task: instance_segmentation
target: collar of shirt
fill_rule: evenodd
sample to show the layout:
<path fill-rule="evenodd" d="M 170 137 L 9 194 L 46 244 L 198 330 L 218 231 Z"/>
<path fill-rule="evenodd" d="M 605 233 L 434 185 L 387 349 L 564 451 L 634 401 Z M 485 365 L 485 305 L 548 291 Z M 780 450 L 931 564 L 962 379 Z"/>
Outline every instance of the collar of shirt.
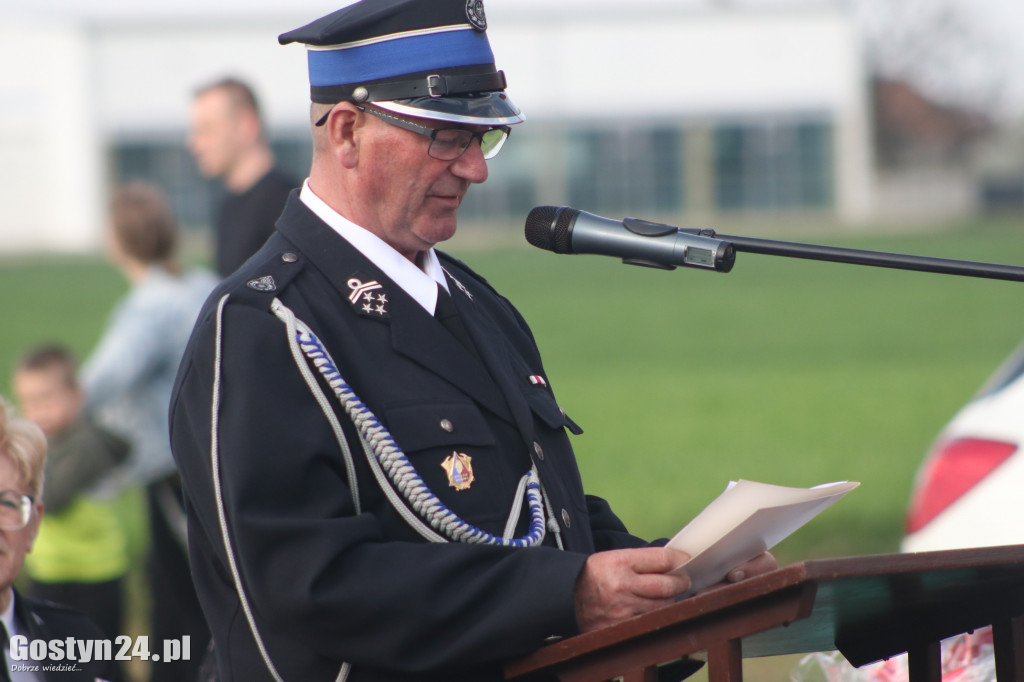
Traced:
<path fill-rule="evenodd" d="M 8 639 L 18 633 L 17 630 L 14 613 L 14 605 L 15 595 L 12 589 L 9 588 L 10 598 L 7 607 L 0 615 L 0 621 L 2 621 L 8 635 Z"/>
<path fill-rule="evenodd" d="M 5 652 L 8 669 L 7 673 L 12 680 L 31 679 L 41 679 L 34 676 L 26 676 L 22 671 L 12 671 L 11 667 L 15 663 L 11 657 L 10 642 L 11 638 L 17 635 L 22 634 L 18 626 L 14 610 L 14 604 L 16 596 L 13 590 L 9 588 L 10 598 L 6 609 L 0 615 L 0 620 L 6 630 L 7 636 L 6 650 Z M 27 663 L 35 663 L 32 661 L 27 661 Z"/>
<path fill-rule="evenodd" d="M 7 630 L 8 636 L 8 641 L 6 654 L 7 658 L 8 673 L 12 682 L 43 682 L 44 678 L 40 671 L 31 669 L 41 663 L 33 660 L 15 661 L 11 658 L 10 643 L 10 638 L 20 634 L 27 636 L 28 633 L 20 630 L 14 611 L 16 595 L 11 589 L 11 597 L 6 610 L 0 614 L 0 619 Z M 22 663 L 24 669 L 16 670 L 11 668 L 18 663 Z"/>
<path fill-rule="evenodd" d="M 449 291 L 444 271 L 433 248 L 423 252 L 422 269 L 374 234 L 343 217 L 312 192 L 307 178 L 304 182 L 300 194 L 300 199 L 310 210 L 373 263 L 415 300 L 430 314 L 434 314 L 437 301 L 437 284 Z"/>

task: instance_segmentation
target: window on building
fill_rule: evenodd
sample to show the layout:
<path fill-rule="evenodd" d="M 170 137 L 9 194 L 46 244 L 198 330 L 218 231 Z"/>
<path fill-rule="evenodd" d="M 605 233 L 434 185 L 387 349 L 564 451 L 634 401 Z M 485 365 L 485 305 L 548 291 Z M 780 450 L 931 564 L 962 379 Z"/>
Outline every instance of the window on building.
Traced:
<path fill-rule="evenodd" d="M 142 140 L 128 140 L 117 143 L 112 150 L 112 168 L 114 181 L 118 184 L 138 180 L 154 183 L 165 192 L 183 227 L 187 229 L 195 229 L 210 224 L 210 207 L 216 195 L 217 188 L 215 184 L 204 179 L 199 173 L 192 158 L 182 140 L 153 138 Z"/>
<path fill-rule="evenodd" d="M 715 195 L 717 209 L 729 211 L 760 210 L 823 209 L 833 206 L 833 154 L 831 125 L 823 122 L 727 124 L 717 126 L 714 132 L 714 161 Z"/>
<path fill-rule="evenodd" d="M 471 187 L 460 210 L 460 218 L 475 221 L 520 223 L 533 207 L 547 203 L 565 205 L 614 218 L 629 216 L 658 220 L 687 210 L 687 181 L 710 177 L 714 195 L 692 201 L 713 201 L 718 211 L 820 210 L 834 207 L 833 130 L 830 123 L 811 120 L 778 122 L 750 121 L 713 124 L 710 129 L 713 152 L 707 166 L 686 158 L 687 137 L 685 120 L 676 124 L 635 122 L 621 125 L 565 123 L 517 126 L 499 156 L 488 164 L 488 182 Z M 111 150 L 114 181 L 137 179 L 152 181 L 165 189 L 186 229 L 208 230 L 221 186 L 200 176 L 182 135 L 165 134 L 118 140 Z M 311 151 L 308 130 L 275 131 L 273 147 L 279 164 L 299 180 L 308 174 Z M 687 160 L 699 167 L 687 167 Z"/>
<path fill-rule="evenodd" d="M 218 181 L 204 178 L 199 172 L 183 137 L 154 135 L 144 138 L 119 140 L 111 150 L 112 177 L 117 184 L 135 180 L 151 181 L 165 192 L 183 227 L 188 230 L 208 230 L 213 223 L 213 214 L 222 187 Z M 276 135 L 272 145 L 277 163 L 299 181 L 308 175 L 311 152 L 308 132 Z"/>
<path fill-rule="evenodd" d="M 636 125 L 624 128 L 597 128 L 573 130 L 567 137 L 568 194 L 571 205 L 587 211 L 612 215 L 639 214 L 677 211 L 684 205 L 683 148 L 683 133 L 681 128 L 661 128 Z"/>

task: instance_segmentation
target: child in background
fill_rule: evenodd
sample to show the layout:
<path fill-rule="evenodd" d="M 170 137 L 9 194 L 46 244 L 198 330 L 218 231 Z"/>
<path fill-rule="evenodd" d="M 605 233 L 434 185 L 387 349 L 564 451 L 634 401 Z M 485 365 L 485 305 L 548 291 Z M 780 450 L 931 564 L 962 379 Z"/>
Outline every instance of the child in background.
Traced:
<path fill-rule="evenodd" d="M 49 454 L 45 465 L 43 499 L 45 512 L 33 552 L 26 557 L 25 568 L 32 582 L 30 589 L 32 596 L 70 606 L 90 616 L 111 640 L 122 634 L 123 580 L 129 564 L 128 541 L 114 500 L 96 493 L 114 469 L 128 458 L 129 446 L 126 441 L 99 426 L 83 414 L 84 396 L 76 378 L 77 364 L 69 351 L 57 344 L 38 348 L 27 353 L 16 366 L 13 378 L 13 390 L 24 416 L 38 425 L 47 436 Z"/>

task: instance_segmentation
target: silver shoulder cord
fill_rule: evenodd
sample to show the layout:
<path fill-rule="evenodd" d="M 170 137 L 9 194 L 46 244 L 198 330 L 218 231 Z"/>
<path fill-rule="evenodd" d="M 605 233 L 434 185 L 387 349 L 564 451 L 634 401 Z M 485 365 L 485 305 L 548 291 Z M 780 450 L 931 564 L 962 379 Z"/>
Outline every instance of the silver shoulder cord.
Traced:
<path fill-rule="evenodd" d="M 352 391 L 338 371 L 334 362 L 316 335 L 276 297 L 270 309 L 284 323 L 293 360 L 332 429 L 345 463 L 348 483 L 357 515 L 361 510 L 355 468 L 348 443 L 337 417 L 309 365 L 313 364 L 325 379 L 356 427 L 364 453 L 378 484 L 394 508 L 411 527 L 430 542 L 442 543 L 451 541 L 521 547 L 541 545 L 547 529 L 553 533 L 559 549 L 564 549 L 559 526 L 535 466 L 520 480 L 503 535 L 495 536 L 464 521 L 446 507 L 427 487 L 386 429 Z M 218 436 L 223 322 L 223 309 L 229 297 L 226 293 L 218 302 L 216 327 L 214 376 L 211 414 L 211 456 L 212 476 L 221 534 L 235 587 L 248 623 L 266 667 L 276 682 L 284 682 L 271 660 L 260 635 L 241 580 L 227 524 L 220 479 L 219 440 Z M 521 511 L 524 495 L 530 509 L 531 521 L 527 534 L 520 538 L 512 538 Z M 335 682 L 346 681 L 352 667 L 347 662 L 342 664 Z"/>

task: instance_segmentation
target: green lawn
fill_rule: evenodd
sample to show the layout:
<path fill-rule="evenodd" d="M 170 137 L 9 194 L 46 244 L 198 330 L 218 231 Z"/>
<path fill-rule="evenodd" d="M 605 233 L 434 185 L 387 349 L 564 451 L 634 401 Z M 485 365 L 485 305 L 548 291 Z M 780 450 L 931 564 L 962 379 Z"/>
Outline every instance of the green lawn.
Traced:
<path fill-rule="evenodd" d="M 111 266 L 98 257 L 92 258 L 64 256 L 0 258 L 0 337 L 0 393 L 9 398 L 11 371 L 19 356 L 33 345 L 57 340 L 67 345 L 83 360 L 98 341 L 107 317 L 116 301 L 129 289 L 126 280 Z"/>

